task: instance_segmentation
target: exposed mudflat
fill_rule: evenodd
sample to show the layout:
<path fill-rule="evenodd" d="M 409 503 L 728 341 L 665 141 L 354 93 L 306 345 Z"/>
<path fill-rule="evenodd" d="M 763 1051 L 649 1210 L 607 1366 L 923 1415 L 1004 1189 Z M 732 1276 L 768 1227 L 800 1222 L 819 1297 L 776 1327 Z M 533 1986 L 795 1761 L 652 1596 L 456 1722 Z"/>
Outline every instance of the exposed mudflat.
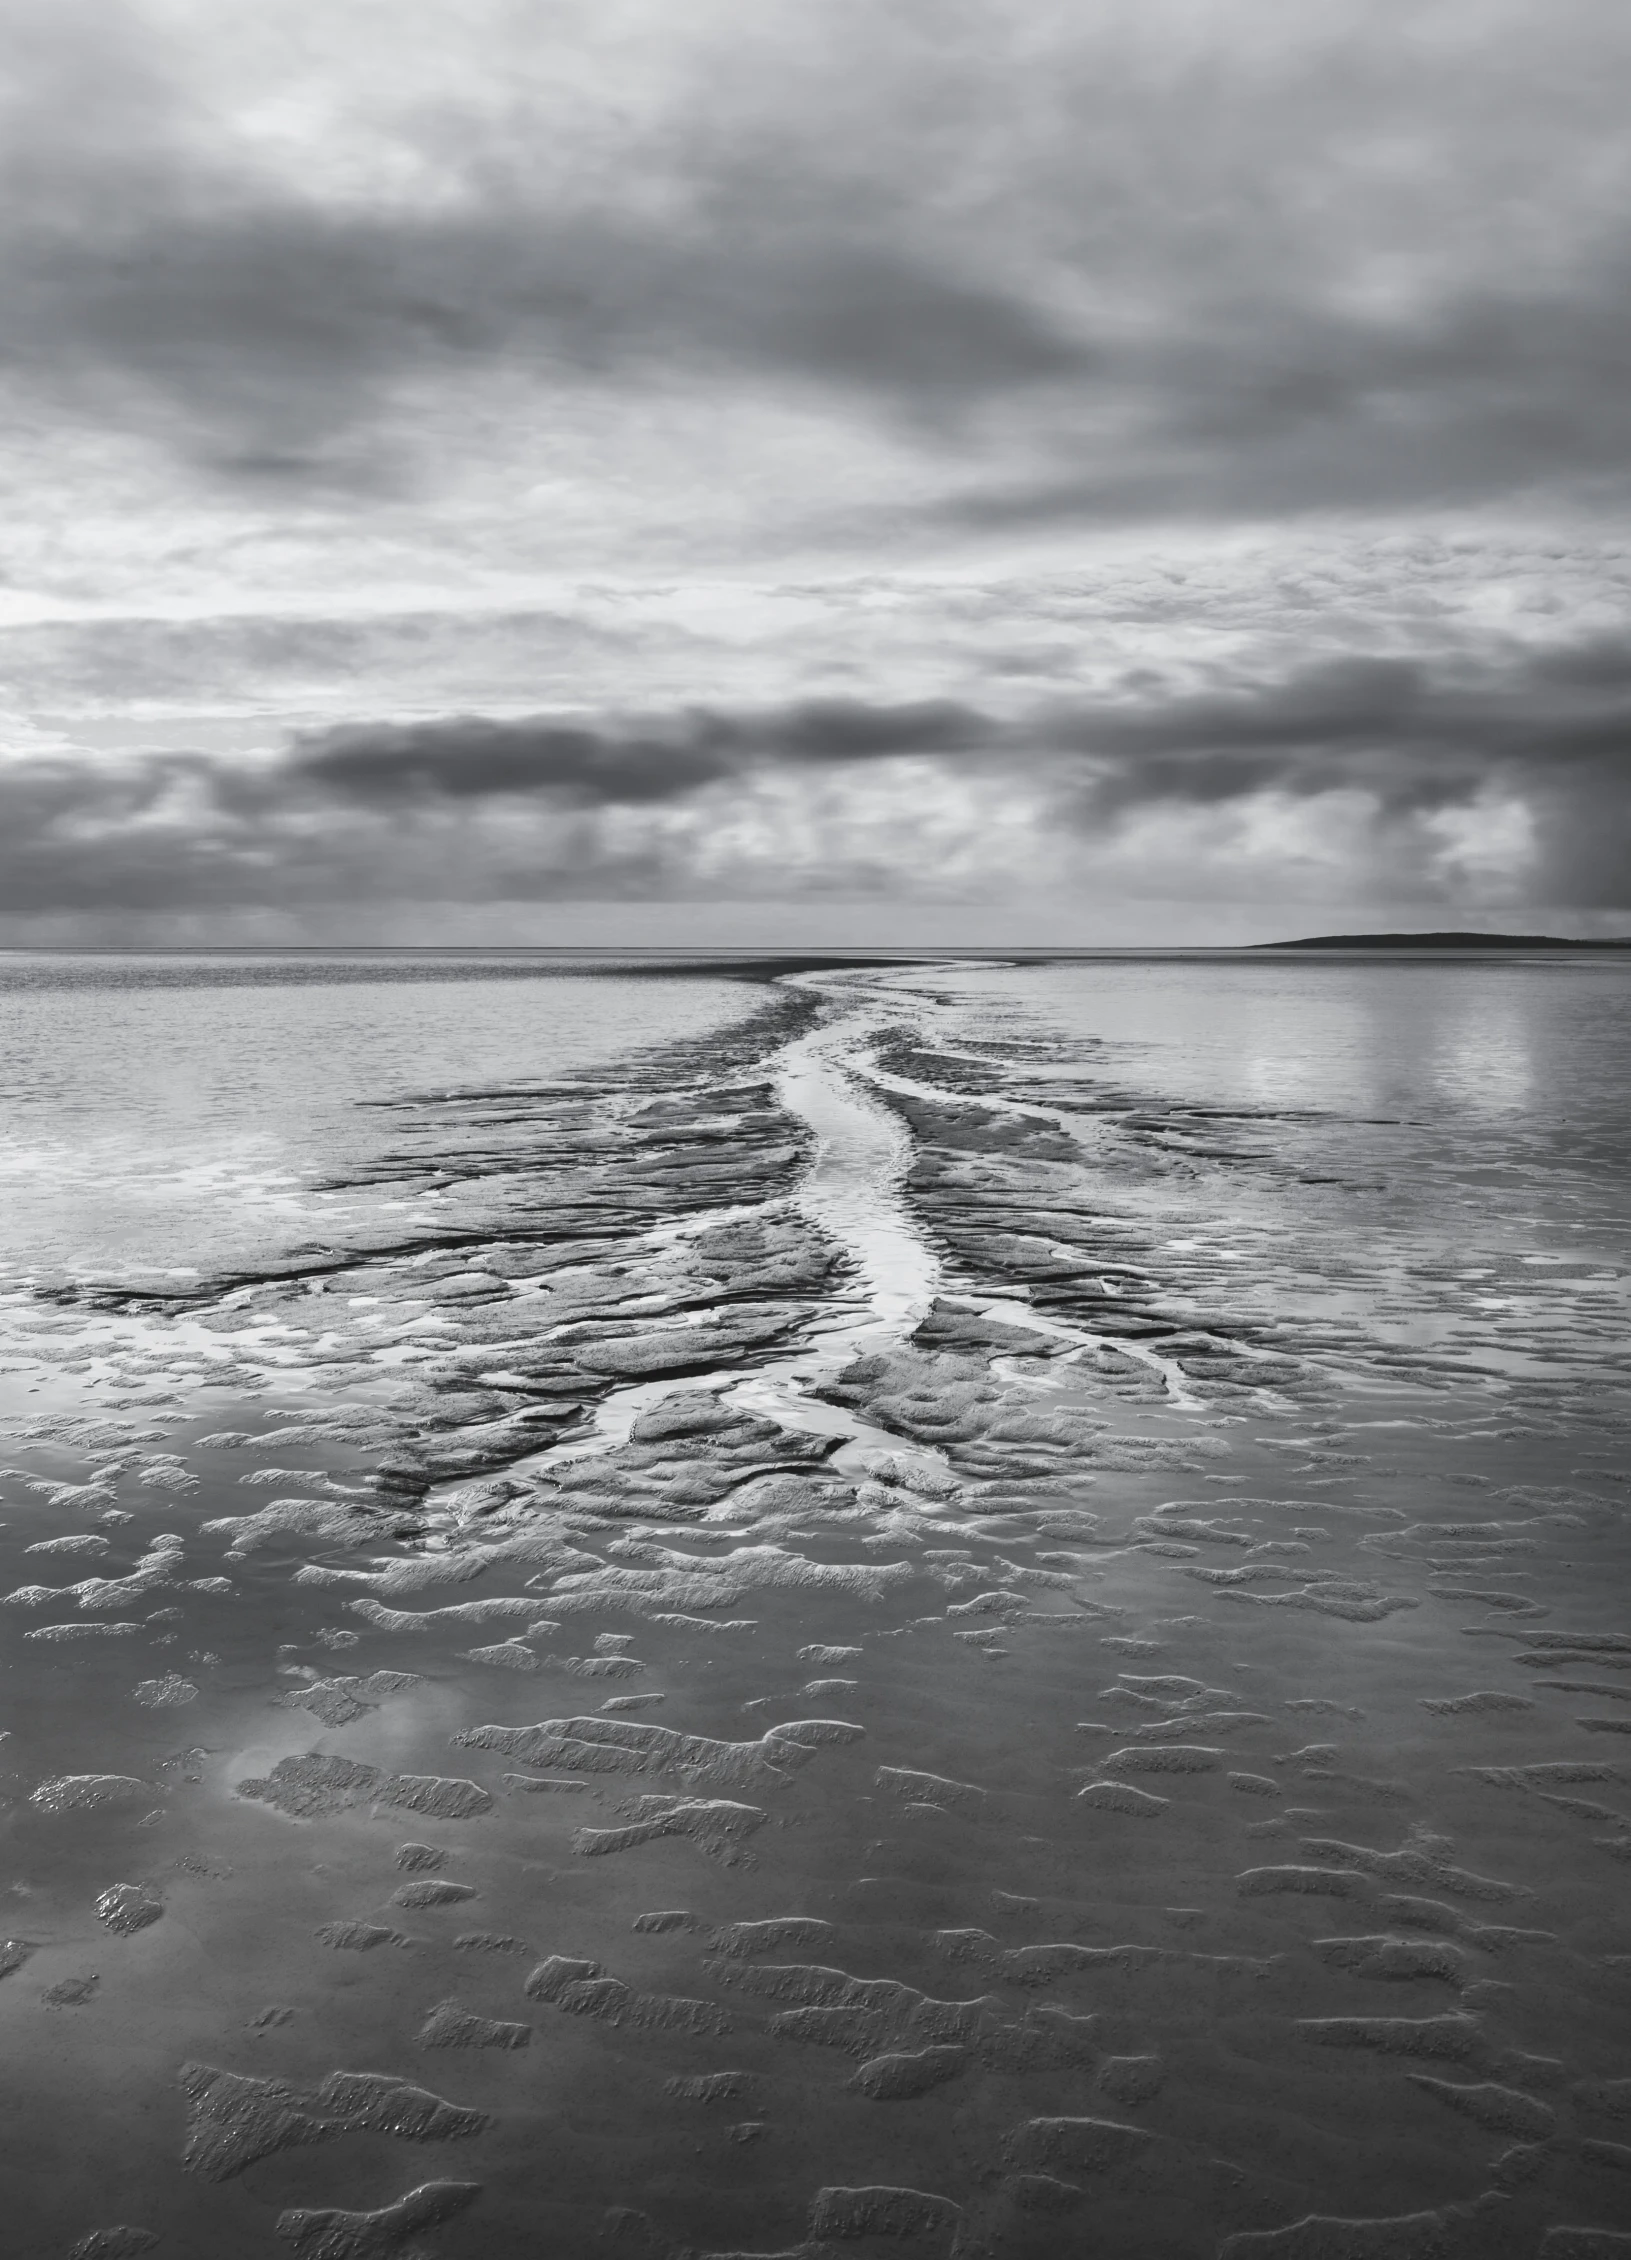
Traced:
<path fill-rule="evenodd" d="M 32 2255 L 493 2260 L 1102 2254 L 1128 2260 L 1579 2260 L 1631 2248 L 1631 1735 L 1625 1282 L 1601 1238 L 1549 1239 L 1464 1152 L 1362 1167 L 1359 1131 L 1314 1109 L 1163 1107 L 1107 1078 L 1092 1049 L 929 974 L 800 974 L 737 1025 L 596 1071 L 404 1101 L 365 1232 L 183 1282 L 71 1282 L 15 1310 L 4 1450 L 6 1893 L 0 1965 L 12 2249 Z M 1386 1175 L 1416 1165 L 1465 1210 L 1430 1243 Z"/>

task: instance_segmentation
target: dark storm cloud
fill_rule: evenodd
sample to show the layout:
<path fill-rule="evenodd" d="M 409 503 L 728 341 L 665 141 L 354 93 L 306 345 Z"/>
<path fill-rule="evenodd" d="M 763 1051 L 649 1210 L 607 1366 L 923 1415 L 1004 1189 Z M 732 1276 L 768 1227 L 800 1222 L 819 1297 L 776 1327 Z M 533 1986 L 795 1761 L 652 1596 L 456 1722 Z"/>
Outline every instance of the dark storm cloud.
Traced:
<path fill-rule="evenodd" d="M 1608 639 L 1455 667 L 1379 657 L 1318 663 L 1284 677 L 1186 697 L 1143 699 L 1126 707 L 1066 709 L 1041 726 L 1041 742 L 1078 753 L 1083 768 L 1066 787 L 1065 806 L 1074 821 L 1091 830 L 1140 809 L 1220 807 L 1266 791 L 1304 801 L 1339 790 L 1363 795 L 1383 823 L 1400 824 L 1503 800 L 1523 807 L 1534 826 L 1537 862 L 1527 881 L 1533 899 L 1583 907 L 1631 908 L 1631 643 Z"/>
<path fill-rule="evenodd" d="M 369 809 L 348 822 L 292 774 L 266 770 L 251 778 L 238 768 L 179 754 L 149 755 L 112 766 L 54 758 L 15 761 L 0 770 L 0 915 L 221 912 L 265 906 L 320 910 L 380 900 L 471 901 L 661 894 L 682 878 L 648 849 L 617 847 L 565 816 L 542 831 L 462 835 L 456 826 L 419 830 Z"/>
<path fill-rule="evenodd" d="M 542 794 L 582 805 L 634 804 L 679 798 L 701 785 L 767 764 L 844 764 L 907 754 L 947 754 L 990 741 L 1001 734 L 973 710 L 948 701 L 882 706 L 838 699 L 806 701 L 761 714 L 694 713 L 655 727 L 577 726 L 536 718 L 498 721 L 469 716 L 427 723 L 352 725 L 299 736 L 281 780 L 378 806 L 437 797 L 458 801 L 498 794 Z"/>
<path fill-rule="evenodd" d="M 430 899 L 555 898 L 683 893 L 693 873 L 694 846 L 646 847 L 609 836 L 600 815 L 683 808 L 708 787 L 779 771 L 840 770 L 901 755 L 951 756 L 1002 734 L 973 711 L 945 701 L 880 706 L 838 699 L 805 701 L 762 712 L 684 714 L 630 722 L 456 717 L 428 722 L 361 724 L 296 735 L 278 758 L 249 765 L 179 751 L 105 763 L 74 756 L 20 757 L 0 767 L 0 913 L 321 904 L 423 895 Z M 890 875 L 882 862 L 867 874 L 880 887 Z"/>
<path fill-rule="evenodd" d="M 343 216 L 271 207 L 198 215 L 115 193 L 95 232 L 12 226 L 0 252 L 13 379 L 77 415 L 146 427 L 212 470 L 263 485 L 338 477 L 368 485 L 413 458 L 412 441 L 387 427 L 394 396 L 411 383 L 505 370 L 554 388 L 632 387 L 721 374 L 748 388 L 778 381 L 862 401 L 935 430 L 957 413 L 1045 394 L 1057 430 L 1047 475 L 986 485 L 938 507 L 942 519 L 978 528 L 1092 516 L 1300 510 L 1346 501 L 1391 508 L 1509 493 L 1546 481 L 1621 480 L 1631 451 L 1631 258 L 1614 245 L 1571 277 L 1520 272 L 1499 295 L 1454 286 L 1433 306 L 1355 316 L 1314 303 L 1303 278 L 1241 277 L 1239 297 L 1169 286 L 1133 341 L 998 271 L 880 229 L 877 240 L 724 214 L 703 241 L 607 213 L 570 215 L 502 205 L 459 220 Z M 1064 280 L 1067 299 L 1094 282 L 1090 267 Z"/>
<path fill-rule="evenodd" d="M 474 718 L 354 725 L 296 737 L 280 755 L 246 769 L 180 753 L 103 766 L 53 756 L 0 769 L 0 911 L 342 901 L 427 894 L 444 901 L 687 893 L 701 882 L 713 832 L 764 782 L 853 778 L 861 768 L 898 780 L 899 835 L 865 865 L 869 885 L 884 886 L 893 863 L 933 879 L 913 850 L 914 830 L 945 782 L 985 778 L 1036 801 L 1049 828 L 1102 844 L 1132 817 L 1229 809 L 1266 793 L 1305 803 L 1339 791 L 1364 796 L 1373 825 L 1399 827 L 1502 800 L 1523 805 L 1536 831 L 1535 899 L 1588 908 L 1631 907 L 1631 642 L 1603 640 L 1440 668 L 1383 658 L 1346 660 L 1193 693 L 1146 679 L 1120 699 L 1059 703 L 1004 718 L 955 701 L 888 706 L 836 700 L 636 719 Z M 735 877 L 750 892 L 787 885 L 776 842 L 748 851 Z M 810 868 L 800 885 L 831 885 L 834 875 Z"/>
<path fill-rule="evenodd" d="M 186 37 L 167 39 L 133 7 L 56 0 L 48 7 L 19 6 L 0 156 L 0 284 L 8 311 L 0 367 L 43 410 L 148 433 L 200 466 L 269 489 L 337 478 L 364 486 L 389 478 L 423 450 L 423 431 L 383 428 L 406 389 L 445 386 L 486 372 L 521 373 L 544 389 L 656 386 L 705 375 L 861 394 L 931 420 L 959 402 L 1070 375 L 1084 365 L 1083 343 L 995 263 L 970 258 L 842 187 L 842 166 L 812 164 L 809 146 L 744 120 L 741 138 L 712 146 L 693 102 L 605 147 L 568 147 L 554 172 L 538 155 L 564 134 L 559 118 L 495 121 L 485 98 L 512 56 L 495 47 L 468 115 L 401 131 L 400 154 L 452 175 L 428 206 L 393 195 L 316 195 L 298 169 L 282 176 L 203 128 Z M 391 82 L 390 56 L 345 57 L 355 91 Z M 535 59 L 539 43 L 520 32 L 516 60 Z"/>
<path fill-rule="evenodd" d="M 943 523 L 984 530 L 1184 512 L 1197 517 L 1292 514 L 1343 504 L 1395 513 L 1558 487 L 1589 501 L 1599 485 L 1620 496 L 1631 459 L 1631 250 L 1618 245 L 1573 277 L 1519 273 L 1501 293 L 1451 288 L 1442 303 L 1359 318 L 1262 293 L 1259 302 L 1173 308 L 1165 335 L 1104 358 L 1098 387 L 1124 419 L 1119 447 L 1107 450 L 1065 439 L 1047 476 L 985 485 L 940 506 Z"/>
<path fill-rule="evenodd" d="M 5 359 L 21 385 L 77 414 L 145 427 L 213 471 L 261 485 L 331 479 L 374 485 L 413 456 L 412 441 L 381 427 L 402 387 L 502 371 L 572 391 L 732 374 L 739 383 L 784 378 L 821 390 L 871 397 L 893 411 L 934 422 L 961 404 L 1081 372 L 1086 349 L 998 277 L 958 272 L 954 258 L 860 237 L 764 234 L 725 224 L 699 242 L 625 215 L 557 213 L 504 203 L 460 220 L 358 217 L 264 207 L 207 216 L 115 197 L 97 231 L 16 231 L 0 248 L 0 271 L 14 326 Z"/>
<path fill-rule="evenodd" d="M 142 211 L 114 222 L 104 243 L 47 234 L 15 249 L 6 288 L 19 333 L 9 356 L 20 375 L 92 412 L 188 417 L 191 435 L 169 422 L 170 435 L 246 478 L 296 478 L 386 409 L 393 389 L 414 379 L 520 366 L 548 385 L 635 383 L 726 367 L 787 373 L 820 386 L 852 388 L 933 414 L 945 403 L 1064 375 L 1083 366 L 1082 349 L 993 278 L 959 276 L 904 248 L 844 241 L 692 245 L 604 218 L 501 209 L 461 222 L 359 220 L 272 209 L 208 218 Z"/>
<path fill-rule="evenodd" d="M 459 802 L 510 793 L 545 795 L 583 805 L 636 804 L 673 799 L 731 772 L 735 765 L 721 746 L 707 744 L 705 733 L 682 737 L 610 733 L 537 719 L 508 722 L 464 717 L 424 724 L 340 727 L 298 740 L 294 760 L 273 787 L 303 784 L 348 800 L 379 807 L 438 798 Z"/>
<path fill-rule="evenodd" d="M 1514 789 L 1579 792 L 1600 798 L 1606 815 L 1631 791 L 1631 646 L 1602 640 L 1567 650 L 1454 670 L 1390 658 L 1353 658 L 1317 663 L 1283 678 L 1186 697 L 1109 707 L 1062 709 L 1045 734 L 1053 744 L 1081 751 L 1097 767 L 1086 798 L 1097 816 L 1164 799 L 1202 805 L 1268 789 L 1301 797 L 1349 787 L 1370 793 L 1392 811 L 1424 810 L 1460 803 L 1498 782 Z"/>
<path fill-rule="evenodd" d="M 234 849 L 225 840 L 215 804 L 213 772 L 203 760 L 189 756 L 151 756 L 113 768 L 62 757 L 15 758 L 0 768 L 0 913 L 23 914 L 102 907 L 144 908 L 170 900 L 213 903 L 234 899 L 229 866 L 255 860 L 251 842 Z"/>
<path fill-rule="evenodd" d="M 1631 246 L 1618 109 L 1604 93 L 1628 58 L 1625 19 L 1591 0 L 1557 0 L 1543 39 L 1479 0 L 1407 8 L 1312 6 L 1288 38 L 1276 12 L 1243 5 L 1236 24 L 1197 29 L 1188 10 L 1153 10 L 1153 49 L 1114 11 L 1070 29 L 981 9 L 904 9 L 886 39 L 844 7 L 813 57 L 792 14 L 765 14 L 755 69 L 713 116 L 704 72 L 681 72 L 657 117 L 543 161 L 561 122 L 449 108 L 434 143 L 449 179 L 436 197 L 325 195 L 198 135 L 185 50 L 124 9 L 92 10 L 65 43 L 45 40 L 13 120 L 0 248 L 10 373 L 27 395 L 72 416 L 143 429 L 191 461 L 264 490 L 433 477 L 446 432 L 420 428 L 424 391 L 497 372 L 558 393 L 723 381 L 738 399 L 793 393 L 844 414 L 868 406 L 941 447 L 1025 405 L 1025 468 L 951 459 L 956 491 L 922 505 L 929 519 L 978 529 L 1067 518 L 1390 508 L 1623 480 L 1631 444 Z M 99 75 L 94 28 L 105 20 L 115 53 Z"/>

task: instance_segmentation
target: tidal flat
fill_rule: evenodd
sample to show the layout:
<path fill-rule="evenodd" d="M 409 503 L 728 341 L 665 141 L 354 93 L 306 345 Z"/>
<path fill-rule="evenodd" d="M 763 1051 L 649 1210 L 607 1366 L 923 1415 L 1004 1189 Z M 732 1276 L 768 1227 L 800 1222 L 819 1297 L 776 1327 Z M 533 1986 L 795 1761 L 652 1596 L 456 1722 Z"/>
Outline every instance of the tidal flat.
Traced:
<path fill-rule="evenodd" d="M 950 965 L 746 975 L 712 1022 L 557 1069 L 516 1036 L 514 1074 L 373 1094 L 370 1133 L 321 1178 L 322 1229 L 298 1240 L 263 1221 L 189 1268 L 19 1273 L 3 1304 L 4 1939 L 0 1951 L 11 2249 L 29 2256 L 481 2260 L 954 2260 L 1569 2260 L 1631 2251 L 1631 1662 L 1624 1104 L 1631 1096 L 1622 968 L 1223 967 L 1162 1020 L 1161 973 Z M 1364 1032 L 1404 1027 L 1379 1077 L 1359 1058 Z"/>

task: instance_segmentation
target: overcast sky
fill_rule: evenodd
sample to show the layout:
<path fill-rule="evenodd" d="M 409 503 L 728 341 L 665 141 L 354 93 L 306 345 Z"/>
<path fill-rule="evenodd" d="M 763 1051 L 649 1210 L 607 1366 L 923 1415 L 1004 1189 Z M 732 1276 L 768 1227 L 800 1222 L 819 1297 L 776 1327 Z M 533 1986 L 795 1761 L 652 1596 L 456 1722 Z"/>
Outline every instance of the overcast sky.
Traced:
<path fill-rule="evenodd" d="M 247 0 L 0 0 L 6 111 L 0 130 L 0 940 L 1235 941 L 1354 925 L 1631 926 L 1631 11 L 1622 0 Z"/>

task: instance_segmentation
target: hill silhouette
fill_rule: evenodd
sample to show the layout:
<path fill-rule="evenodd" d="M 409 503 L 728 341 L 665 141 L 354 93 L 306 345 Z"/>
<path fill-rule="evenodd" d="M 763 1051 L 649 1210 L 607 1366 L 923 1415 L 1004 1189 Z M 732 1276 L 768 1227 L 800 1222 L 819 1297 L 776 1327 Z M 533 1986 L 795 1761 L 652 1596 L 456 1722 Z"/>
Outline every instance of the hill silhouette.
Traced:
<path fill-rule="evenodd" d="M 1513 949 L 1588 950 L 1631 948 L 1631 936 L 1579 939 L 1538 934 L 1488 933 L 1460 930 L 1421 932 L 1350 933 L 1298 938 L 1251 945 L 1260 949 L 1392 949 L 1509 950 Z"/>

